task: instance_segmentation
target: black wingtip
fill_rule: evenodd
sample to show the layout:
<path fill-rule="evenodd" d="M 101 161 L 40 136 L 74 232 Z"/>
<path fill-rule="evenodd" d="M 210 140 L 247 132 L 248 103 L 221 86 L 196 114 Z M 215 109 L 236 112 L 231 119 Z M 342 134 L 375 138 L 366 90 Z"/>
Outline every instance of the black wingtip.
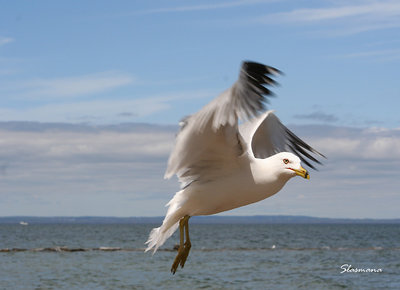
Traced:
<path fill-rule="evenodd" d="M 320 165 L 323 165 L 321 161 L 317 159 L 317 157 L 310 154 L 311 153 L 327 159 L 327 157 L 310 146 L 303 141 L 287 128 L 286 129 L 286 133 L 289 138 L 288 141 L 289 142 L 287 145 L 293 153 L 295 153 L 301 160 L 303 162 L 312 169 L 317 170 L 317 168 L 310 162 L 313 162 Z"/>
<path fill-rule="evenodd" d="M 268 74 L 283 75 L 283 72 L 278 69 L 274 67 L 262 64 L 257 62 L 247 60 L 242 62 L 242 68 L 247 71 L 252 71 L 257 72 L 261 74 Z"/>
<path fill-rule="evenodd" d="M 270 89 L 271 87 L 275 87 L 279 85 L 273 78 L 282 73 L 281 71 L 273 67 L 252 61 L 243 61 L 240 71 L 238 80 L 234 89 L 239 89 L 236 91 L 242 98 L 246 100 L 246 105 L 244 110 L 244 114 L 241 118 L 245 119 L 253 116 L 266 109 L 265 104 L 269 103 L 267 98 L 276 96 Z"/>
<path fill-rule="evenodd" d="M 250 89 L 261 96 L 263 95 L 268 96 L 275 97 L 272 91 L 265 86 L 279 86 L 279 83 L 275 81 L 272 77 L 278 75 L 282 74 L 282 72 L 276 68 L 259 63 L 251 61 L 243 61 L 241 69 L 241 75 L 245 78 L 249 85 Z"/>

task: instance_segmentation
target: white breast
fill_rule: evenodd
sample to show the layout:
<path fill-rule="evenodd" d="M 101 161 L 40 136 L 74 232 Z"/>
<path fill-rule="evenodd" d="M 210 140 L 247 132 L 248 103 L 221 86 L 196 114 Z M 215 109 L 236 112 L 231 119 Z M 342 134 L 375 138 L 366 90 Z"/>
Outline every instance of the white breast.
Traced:
<path fill-rule="evenodd" d="M 257 202 L 273 195 L 279 191 L 285 184 L 289 178 L 284 176 L 280 176 L 277 174 L 270 174 L 273 169 L 268 167 L 268 162 L 265 162 L 266 159 L 256 159 L 250 160 L 246 158 L 241 164 L 240 169 L 224 178 L 206 182 L 195 182 L 185 189 L 183 194 L 187 197 L 187 201 L 183 205 L 190 216 L 199 215 L 209 215 L 229 210 Z"/>

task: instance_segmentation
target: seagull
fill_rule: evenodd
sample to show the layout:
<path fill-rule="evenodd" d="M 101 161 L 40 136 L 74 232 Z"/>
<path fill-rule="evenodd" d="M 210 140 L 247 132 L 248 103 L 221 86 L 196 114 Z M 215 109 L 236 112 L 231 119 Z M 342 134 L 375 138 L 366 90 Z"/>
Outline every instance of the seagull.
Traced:
<path fill-rule="evenodd" d="M 180 130 L 176 137 L 176 142 L 169 158 L 165 178 L 169 179 L 176 174 L 181 184 L 181 188 L 167 204 L 168 210 L 161 226 L 151 230 L 147 243 L 146 252 L 153 249 L 153 254 L 179 227 L 180 241 L 178 252 L 170 270 L 174 275 L 179 265 L 183 268 L 188 257 L 191 246 L 188 222 L 191 216 L 210 215 L 230 210 L 263 200 L 277 193 L 291 177 L 299 176 L 307 179 L 311 178 L 308 171 L 301 166 L 301 162 L 313 169 L 315 163 L 320 164 L 319 156 L 325 157 L 302 140 L 281 123 L 272 110 L 266 111 L 265 104 L 273 93 L 266 86 L 276 86 L 277 82 L 271 78 L 282 73 L 278 69 L 251 61 L 243 61 L 238 80 L 228 89 L 196 113 L 185 118 L 180 123 Z"/>

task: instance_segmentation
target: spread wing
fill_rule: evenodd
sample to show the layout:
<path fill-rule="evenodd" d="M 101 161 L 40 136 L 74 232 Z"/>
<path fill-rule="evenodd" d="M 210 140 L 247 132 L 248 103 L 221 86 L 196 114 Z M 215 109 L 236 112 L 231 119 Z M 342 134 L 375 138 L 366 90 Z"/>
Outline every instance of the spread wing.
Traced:
<path fill-rule="evenodd" d="M 250 154 L 257 158 L 266 158 L 280 152 L 292 152 L 296 155 L 309 167 L 315 169 L 314 163 L 320 164 L 320 162 L 317 158 L 318 155 L 325 158 L 325 156 L 317 151 L 298 137 L 284 125 L 280 121 L 273 111 L 268 111 L 240 126 L 239 130 L 245 141 L 246 139 L 246 148 Z"/>
<path fill-rule="evenodd" d="M 184 119 L 181 124 L 181 129 L 177 136 L 175 146 L 170 156 L 167 169 L 164 178 L 169 178 L 175 174 L 179 177 L 183 187 L 195 180 L 209 181 L 228 173 L 237 166 L 237 157 L 243 153 L 244 148 L 242 139 L 238 131 L 238 119 L 248 120 L 256 116 L 264 109 L 266 100 L 265 96 L 271 95 L 270 90 L 264 85 L 274 85 L 275 81 L 270 77 L 280 73 L 277 69 L 254 62 L 243 62 L 238 79 L 231 88 L 221 94 L 198 112 Z"/>

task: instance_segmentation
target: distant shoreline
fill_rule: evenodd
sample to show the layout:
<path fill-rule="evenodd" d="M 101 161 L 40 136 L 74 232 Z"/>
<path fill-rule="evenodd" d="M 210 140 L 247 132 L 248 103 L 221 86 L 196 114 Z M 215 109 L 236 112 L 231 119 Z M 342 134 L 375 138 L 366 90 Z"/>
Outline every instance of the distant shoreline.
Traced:
<path fill-rule="evenodd" d="M 194 217 L 191 219 L 191 223 L 202 224 L 400 224 L 400 218 L 396 219 L 376 219 L 366 218 L 362 219 L 342 218 L 324 218 L 304 216 L 277 215 L 275 216 L 257 215 L 255 216 L 204 216 Z M 47 217 L 25 216 L 9 216 L 7 217 L 0 217 L 0 224 L 19 224 L 22 222 L 29 224 L 158 224 L 162 222 L 163 217 L 111 217 L 91 216 L 71 217 L 65 216 Z"/>

